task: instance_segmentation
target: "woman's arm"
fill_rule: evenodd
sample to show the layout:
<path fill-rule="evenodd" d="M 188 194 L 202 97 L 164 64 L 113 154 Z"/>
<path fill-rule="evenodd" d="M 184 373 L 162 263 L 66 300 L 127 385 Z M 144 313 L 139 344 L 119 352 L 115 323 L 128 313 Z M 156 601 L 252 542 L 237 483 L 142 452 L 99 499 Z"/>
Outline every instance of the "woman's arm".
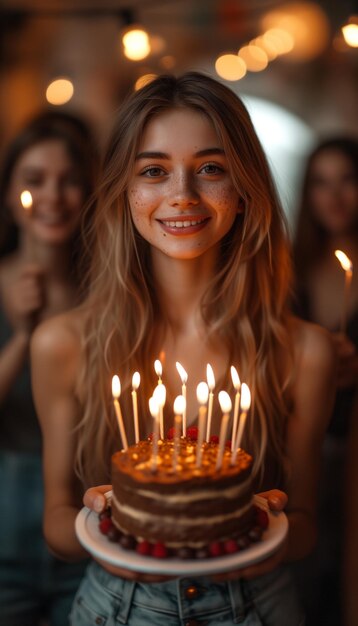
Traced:
<path fill-rule="evenodd" d="M 316 512 L 319 476 L 323 438 L 332 412 L 336 388 L 336 353 L 329 333 L 317 326 L 296 321 L 294 331 L 296 376 L 293 394 L 294 409 L 287 426 L 287 452 L 289 465 L 288 470 L 289 474 L 287 483 L 288 505 L 287 511 L 290 524 L 289 538 L 286 559 L 291 560 L 302 558 L 313 549 L 316 539 Z"/>
<path fill-rule="evenodd" d="M 75 435 L 74 430 L 79 414 L 79 407 L 75 396 L 74 389 L 80 354 L 80 345 L 78 333 L 73 318 L 73 312 L 50 319 L 39 326 L 34 333 L 31 344 L 33 394 L 43 436 L 43 456 L 45 491 L 44 534 L 49 547 L 58 556 L 66 560 L 76 560 L 84 557 L 86 553 L 80 545 L 75 534 L 75 518 L 82 505 L 82 489 L 75 475 L 74 466 Z"/>
<path fill-rule="evenodd" d="M 40 280 L 40 271 L 37 267 L 28 265 L 23 267 L 15 274 L 7 271 L 1 266 L 0 271 L 0 295 L 1 305 L 12 329 L 12 335 L 0 349 L 0 403 L 5 399 L 21 370 L 28 355 L 31 333 L 36 322 L 35 316 L 40 310 L 44 303 Z"/>

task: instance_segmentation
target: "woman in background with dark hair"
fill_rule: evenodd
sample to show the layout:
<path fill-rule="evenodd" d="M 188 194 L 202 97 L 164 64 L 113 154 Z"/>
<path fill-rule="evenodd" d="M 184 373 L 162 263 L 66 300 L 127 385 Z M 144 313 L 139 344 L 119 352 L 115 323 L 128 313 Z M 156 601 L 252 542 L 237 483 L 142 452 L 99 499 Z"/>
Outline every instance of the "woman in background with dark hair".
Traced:
<path fill-rule="evenodd" d="M 306 600 L 308 612 L 308 625 L 339 626 L 342 622 L 342 610 L 340 606 L 342 591 L 340 586 L 341 574 L 343 526 L 341 521 L 343 514 L 344 475 L 347 441 L 350 432 L 353 401 L 358 382 L 358 283 L 357 279 L 358 259 L 358 140 L 343 137 L 325 140 L 313 152 L 308 161 L 294 244 L 296 279 L 296 312 L 303 318 L 321 325 L 330 331 L 335 342 L 339 359 L 337 380 L 338 388 L 335 407 L 325 440 L 320 488 L 321 501 L 319 542 L 314 553 L 298 572 Z M 348 303 L 346 328 L 341 327 L 344 296 L 344 273 L 334 254 L 335 249 L 343 250 L 352 262 L 354 270 Z"/>
<path fill-rule="evenodd" d="M 9 626 L 36 626 L 44 617 L 53 626 L 65 626 L 72 599 L 83 573 L 84 563 L 66 564 L 56 559 L 48 552 L 42 535 L 43 494 L 41 452 L 42 448 L 41 435 L 32 398 L 28 353 L 32 332 L 40 321 L 75 306 L 80 300 L 80 279 L 79 262 L 84 262 L 85 256 L 80 241 L 80 224 L 84 206 L 92 191 L 96 166 L 93 140 L 85 122 L 75 116 L 54 112 L 47 112 L 32 120 L 15 138 L 6 153 L 0 177 L 0 440 L 0 473 L 2 480 L 2 502 L 0 518 L 0 623 Z M 26 211 L 20 199 L 23 190 L 30 192 L 30 207 Z"/>

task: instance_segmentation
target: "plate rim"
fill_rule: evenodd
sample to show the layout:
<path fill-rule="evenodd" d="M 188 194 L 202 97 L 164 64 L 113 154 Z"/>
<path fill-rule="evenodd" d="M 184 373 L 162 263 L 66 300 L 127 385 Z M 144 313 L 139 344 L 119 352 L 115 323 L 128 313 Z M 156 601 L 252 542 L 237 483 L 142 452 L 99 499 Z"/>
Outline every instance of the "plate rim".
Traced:
<path fill-rule="evenodd" d="M 98 514 L 87 507 L 83 507 L 76 516 L 75 525 L 76 536 L 81 544 L 89 553 L 93 557 L 111 565 L 142 573 L 148 573 L 179 576 L 188 575 L 206 575 L 219 573 L 249 566 L 265 559 L 275 552 L 283 542 L 288 532 L 288 520 L 285 512 L 274 512 L 266 509 L 269 516 L 269 528 L 264 531 L 262 540 L 236 553 L 213 558 L 201 559 L 179 559 L 172 557 L 161 559 L 148 556 L 143 556 L 132 550 L 125 550 L 119 544 L 110 542 L 106 535 L 100 533 L 98 526 Z"/>

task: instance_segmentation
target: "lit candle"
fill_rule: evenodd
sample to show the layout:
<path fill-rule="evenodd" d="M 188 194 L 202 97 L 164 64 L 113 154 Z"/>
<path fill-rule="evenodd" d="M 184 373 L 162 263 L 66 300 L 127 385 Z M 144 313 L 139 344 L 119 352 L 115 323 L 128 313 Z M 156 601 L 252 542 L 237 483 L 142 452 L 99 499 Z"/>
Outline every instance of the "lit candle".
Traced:
<path fill-rule="evenodd" d="M 173 467 L 174 473 L 177 469 L 178 459 L 179 455 L 180 441 L 180 435 L 182 419 L 186 406 L 186 400 L 182 395 L 178 395 L 175 399 L 173 407 L 174 411 L 174 446 L 173 463 Z"/>
<path fill-rule="evenodd" d="M 215 379 L 213 370 L 210 364 L 207 364 L 207 370 L 206 368 L 207 376 L 207 382 L 209 390 L 208 410 L 207 421 L 207 426 L 206 439 L 207 443 L 210 439 L 211 429 L 212 414 L 213 406 L 213 399 L 214 395 L 213 393 L 215 386 Z"/>
<path fill-rule="evenodd" d="M 156 399 L 152 396 L 149 400 L 149 409 L 152 417 L 154 421 L 152 443 L 151 469 L 154 473 L 156 471 L 158 462 L 158 450 L 159 428 L 159 407 Z"/>
<path fill-rule="evenodd" d="M 234 449 L 232 452 L 231 460 L 231 464 L 235 464 L 238 450 L 240 447 L 247 416 L 247 413 L 250 407 L 251 403 L 251 395 L 250 390 L 247 384 L 243 383 L 241 387 L 241 399 L 240 406 L 241 410 L 239 422 L 239 426 L 237 432 Z"/>
<path fill-rule="evenodd" d="M 234 451 L 234 446 L 236 434 L 238 417 L 240 402 L 240 392 L 241 384 L 239 376 L 237 371 L 235 367 L 231 365 L 231 376 L 233 385 L 236 391 L 235 398 L 234 408 L 233 421 L 232 435 L 231 440 L 231 450 Z"/>
<path fill-rule="evenodd" d="M 160 360 L 158 359 L 156 359 L 154 363 L 154 368 L 156 373 L 158 377 L 158 385 L 161 384 L 162 384 L 162 365 Z"/>
<path fill-rule="evenodd" d="M 134 372 L 132 379 L 132 390 L 131 394 L 132 396 L 133 414 L 134 424 L 135 438 L 135 442 L 138 443 L 139 439 L 139 425 L 138 412 L 137 395 L 137 391 L 139 387 L 140 383 L 140 376 L 139 372 Z"/>
<path fill-rule="evenodd" d="M 157 402 L 159 409 L 159 419 L 160 437 L 163 441 L 164 437 L 164 416 L 163 411 L 166 400 L 166 388 L 163 383 L 159 383 L 154 390 L 153 395 Z"/>
<path fill-rule="evenodd" d="M 216 470 L 221 469 L 222 465 L 226 439 L 226 435 L 228 424 L 230 417 L 230 412 L 232 408 L 231 400 L 229 394 L 225 391 L 220 391 L 218 396 L 221 409 L 223 413 L 220 430 L 219 439 L 219 445 L 216 466 Z"/>
<path fill-rule="evenodd" d="M 353 265 L 351 261 L 343 251 L 339 250 L 335 250 L 335 255 L 338 259 L 342 267 L 345 272 L 345 278 L 344 299 L 341 320 L 340 332 L 345 333 L 346 331 L 346 325 L 348 308 L 350 288 L 353 272 Z"/>
<path fill-rule="evenodd" d="M 20 195 L 21 204 L 28 214 L 30 217 L 32 213 L 32 211 L 33 201 L 32 196 L 30 191 L 26 190 L 24 190 Z"/>
<path fill-rule="evenodd" d="M 198 402 L 200 406 L 199 409 L 198 432 L 197 450 L 196 459 L 196 466 L 199 467 L 201 466 L 202 451 L 202 446 L 204 439 L 206 422 L 207 406 L 209 392 L 208 385 L 204 382 L 200 382 L 197 387 L 196 393 Z"/>
<path fill-rule="evenodd" d="M 119 402 L 119 398 L 121 393 L 121 385 L 119 377 L 115 374 L 112 379 L 112 388 L 113 402 L 120 432 L 123 448 L 127 451 L 128 444 L 125 430 L 120 406 Z"/>
<path fill-rule="evenodd" d="M 176 362 L 176 367 L 182 382 L 182 396 L 184 397 L 185 401 L 185 407 L 183 415 L 183 421 L 182 425 L 183 431 L 183 435 L 185 438 L 186 434 L 186 384 L 188 379 L 188 375 L 186 371 L 182 365 L 178 362 Z"/>

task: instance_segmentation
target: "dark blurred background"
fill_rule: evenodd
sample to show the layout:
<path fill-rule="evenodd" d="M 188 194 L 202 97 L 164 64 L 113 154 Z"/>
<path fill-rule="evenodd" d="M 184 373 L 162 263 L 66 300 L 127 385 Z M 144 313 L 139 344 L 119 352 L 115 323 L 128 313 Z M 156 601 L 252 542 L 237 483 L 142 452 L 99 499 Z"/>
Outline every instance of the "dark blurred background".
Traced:
<path fill-rule="evenodd" d="M 334 134 L 357 135 L 358 85 L 357 81 L 358 51 L 357 45 L 358 9 L 352 0 L 329 0 L 318 2 L 294 2 L 267 0 L 3 0 L 0 7 L 1 27 L 1 151 L 8 140 L 31 115 L 46 106 L 81 113 L 95 126 L 100 142 L 104 142 L 116 109 L 124 96 L 142 77 L 167 71 L 178 73 L 189 69 L 202 70 L 220 78 L 245 99 L 264 147 L 270 159 L 285 207 L 289 215 L 294 211 L 301 170 L 306 156 L 317 139 Z M 148 33 L 147 57 L 137 60 L 128 59 L 123 48 L 122 34 L 138 24 Z M 68 79 L 67 89 L 73 87 L 73 95 L 54 95 L 63 104 L 48 104 L 45 93 L 53 80 Z M 341 28 L 350 25 L 345 37 L 351 37 L 348 44 Z M 225 61 L 229 61 L 232 68 L 219 69 Z M 232 56 L 217 62 L 218 58 L 227 54 Z M 227 72 L 233 72 L 231 81 Z"/>

